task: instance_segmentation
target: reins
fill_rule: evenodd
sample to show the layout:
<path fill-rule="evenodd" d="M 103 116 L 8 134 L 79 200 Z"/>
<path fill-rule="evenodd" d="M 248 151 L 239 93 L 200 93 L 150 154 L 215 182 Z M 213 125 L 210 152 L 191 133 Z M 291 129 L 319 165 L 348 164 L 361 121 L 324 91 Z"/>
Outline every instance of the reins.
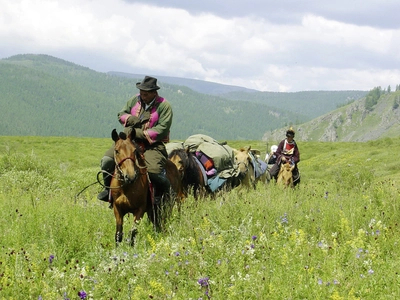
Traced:
<path fill-rule="evenodd" d="M 123 185 L 118 186 L 116 187 L 106 186 L 100 179 L 100 174 L 106 174 L 114 178 L 116 178 L 120 181 L 114 174 L 109 172 L 105 170 L 101 170 L 97 172 L 96 177 L 96 181 L 84 187 L 80 192 L 75 195 L 75 205 L 77 201 L 77 198 L 88 188 L 96 184 L 100 184 L 103 188 L 114 189 L 118 189 L 123 187 Z M 122 174 L 122 171 L 120 167 L 122 163 L 129 159 L 133 161 L 134 163 L 138 168 L 138 170 L 135 170 L 135 175 L 134 179 L 135 181 L 138 176 L 138 172 L 140 175 L 147 175 L 148 179 L 149 183 L 150 182 L 149 175 L 148 177 L 147 167 L 146 165 L 142 166 L 139 164 L 138 160 L 131 157 L 126 157 L 118 163 L 114 160 L 116 165 L 116 169 Z"/>
<path fill-rule="evenodd" d="M 96 184 L 100 184 L 103 187 L 110 188 L 112 187 L 107 187 L 107 186 L 103 184 L 99 178 L 99 175 L 103 173 L 105 173 L 112 177 L 114 177 L 113 174 L 110 173 L 104 170 L 100 170 L 96 175 L 96 181 L 90 184 L 83 188 L 80 192 L 75 195 L 75 205 L 77 201 L 77 199 L 85 190 L 91 186 Z"/>
<path fill-rule="evenodd" d="M 133 179 L 133 183 L 136 180 L 139 175 L 147 175 L 147 167 L 146 165 L 142 166 L 139 164 L 138 159 L 136 159 L 132 157 L 126 157 L 119 162 L 115 161 L 116 165 L 116 168 L 120 176 L 121 174 L 122 176 L 123 172 L 120 166 L 127 160 L 132 160 L 134 164 L 135 165 L 136 165 L 138 169 L 135 168 L 135 174 Z M 118 186 L 120 187 L 114 187 L 116 188 L 114 189 L 123 187 L 123 185 Z M 117 178 L 119 181 L 123 181 L 124 180 L 120 180 L 120 178 L 121 177 Z M 144 169 L 144 173 L 143 171 Z"/>

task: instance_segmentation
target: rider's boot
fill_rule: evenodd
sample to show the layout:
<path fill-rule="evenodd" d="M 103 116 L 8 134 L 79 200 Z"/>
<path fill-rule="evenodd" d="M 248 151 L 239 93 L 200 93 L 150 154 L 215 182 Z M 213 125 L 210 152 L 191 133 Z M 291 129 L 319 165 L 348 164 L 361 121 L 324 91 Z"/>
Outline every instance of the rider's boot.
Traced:
<path fill-rule="evenodd" d="M 155 185 L 157 192 L 154 197 L 155 203 L 157 205 L 161 203 L 161 199 L 163 194 L 169 194 L 171 185 L 166 175 L 166 173 L 164 169 L 160 174 L 154 173 L 149 173 L 150 181 Z"/>
<path fill-rule="evenodd" d="M 104 156 L 101 161 L 101 167 L 103 178 L 104 186 L 104 190 L 98 194 L 97 198 L 102 201 L 108 202 L 109 200 L 109 193 L 112 176 L 113 173 L 115 168 L 115 163 L 112 157 Z"/>

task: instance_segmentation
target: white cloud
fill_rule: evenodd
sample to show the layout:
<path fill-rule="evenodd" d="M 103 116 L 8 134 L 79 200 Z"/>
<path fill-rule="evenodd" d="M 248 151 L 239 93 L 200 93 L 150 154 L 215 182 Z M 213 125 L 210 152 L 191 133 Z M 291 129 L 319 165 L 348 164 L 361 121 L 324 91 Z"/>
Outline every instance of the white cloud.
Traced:
<path fill-rule="evenodd" d="M 99 71 L 146 72 L 150 74 L 194 78 L 264 90 L 276 91 L 370 89 L 379 85 L 383 86 L 400 84 L 400 29 L 365 24 L 365 17 L 359 25 L 343 21 L 351 11 L 335 11 L 329 15 L 338 19 L 329 19 L 327 12 L 320 16 L 322 9 L 299 12 L 285 10 L 282 3 L 278 11 L 273 11 L 274 7 L 267 3 L 270 14 L 264 17 L 260 12 L 263 7 L 256 7 L 253 14 L 238 11 L 236 16 L 218 15 L 217 11 L 200 11 L 198 5 L 196 14 L 192 14 L 187 1 L 179 8 L 152 6 L 138 1 L 126 2 L 119 0 L 57 0 L 0 0 L 0 39 L 6 45 L 0 48 L 0 58 L 22 53 L 42 53 L 56 56 Z M 276 22 L 280 13 L 288 21 L 293 12 L 293 22 Z M 94 61 L 86 60 L 88 55 L 101 58 Z M 234 10 L 230 7 L 230 13 L 234 15 Z M 365 8 L 363 15 L 368 13 Z"/>

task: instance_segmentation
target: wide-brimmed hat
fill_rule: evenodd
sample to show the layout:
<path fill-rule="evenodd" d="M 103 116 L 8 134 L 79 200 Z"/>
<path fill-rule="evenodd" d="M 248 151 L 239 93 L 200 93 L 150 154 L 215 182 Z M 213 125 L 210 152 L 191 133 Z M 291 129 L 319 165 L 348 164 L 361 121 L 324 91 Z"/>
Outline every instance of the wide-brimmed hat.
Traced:
<path fill-rule="evenodd" d="M 136 87 L 141 90 L 147 91 L 151 91 L 160 89 L 159 85 L 158 87 L 157 84 L 157 79 L 153 77 L 148 76 L 144 76 L 146 77 L 140 82 L 136 83 Z"/>

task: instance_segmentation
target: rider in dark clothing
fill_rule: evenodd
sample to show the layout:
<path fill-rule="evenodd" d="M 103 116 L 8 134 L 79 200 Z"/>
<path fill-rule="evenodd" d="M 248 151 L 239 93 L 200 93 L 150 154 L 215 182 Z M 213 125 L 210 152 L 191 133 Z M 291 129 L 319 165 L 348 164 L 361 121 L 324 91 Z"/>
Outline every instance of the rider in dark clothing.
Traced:
<path fill-rule="evenodd" d="M 168 155 L 166 150 L 165 143 L 169 142 L 169 136 L 173 115 L 172 108 L 167 100 L 159 96 L 157 91 L 160 87 L 157 86 L 157 79 L 146 75 L 142 82 L 138 82 L 136 86 L 141 93 L 128 100 L 126 104 L 118 114 L 118 120 L 124 126 L 127 133 L 131 131 L 135 141 L 145 149 L 144 155 L 148 172 L 150 179 L 161 192 L 168 192 L 170 187 L 170 183 L 166 176 L 165 167 Z M 114 147 L 111 147 L 104 155 L 101 161 L 101 168 L 103 172 L 104 183 L 105 189 L 98 195 L 98 199 L 104 201 L 109 201 L 109 188 L 112 178 L 109 174 L 113 173 L 115 168 L 114 155 Z"/>
<path fill-rule="evenodd" d="M 277 149 L 275 153 L 276 155 L 276 161 L 269 171 L 271 179 L 272 178 L 278 179 L 277 178 L 280 168 L 281 162 L 285 163 L 287 160 L 290 163 L 296 165 L 292 172 L 294 179 L 298 178 L 299 174 L 298 170 L 297 165 L 300 161 L 300 153 L 297 144 L 294 139 L 295 133 L 291 127 L 286 133 L 286 139 L 282 140 L 279 144 Z"/>

